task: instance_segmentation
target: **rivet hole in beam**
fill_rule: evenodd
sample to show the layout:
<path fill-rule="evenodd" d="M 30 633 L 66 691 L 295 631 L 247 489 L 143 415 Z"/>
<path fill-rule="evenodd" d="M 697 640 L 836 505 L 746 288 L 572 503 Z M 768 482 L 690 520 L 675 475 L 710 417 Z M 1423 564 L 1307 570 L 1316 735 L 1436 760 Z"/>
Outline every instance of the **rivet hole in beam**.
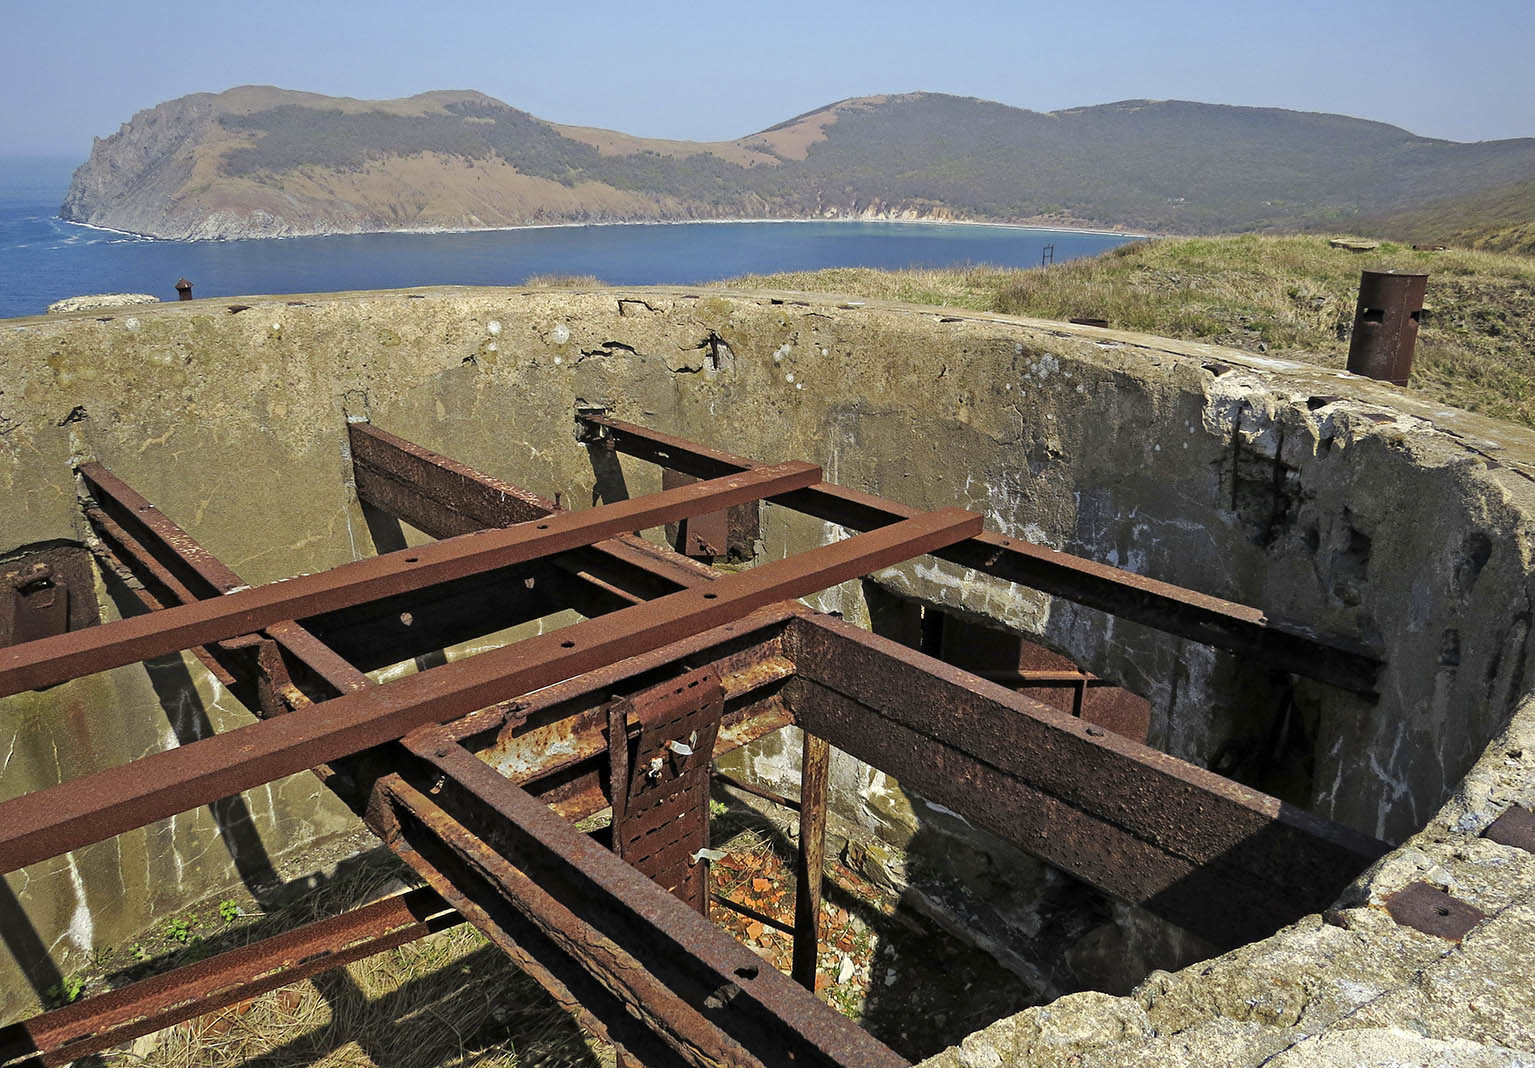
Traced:
<path fill-rule="evenodd" d="M 1372 700 L 1377 698 L 1376 684 L 1384 662 L 1342 637 L 1316 638 L 1272 624 L 1262 610 L 1065 553 L 1022 539 L 989 531 L 933 554 L 953 563 L 1210 646 L 1252 657 L 1276 668 L 1325 683 Z M 703 478 L 756 467 L 757 462 L 588 410 L 575 416 L 583 441 Z M 851 529 L 871 530 L 915 512 L 907 506 L 834 484 L 823 483 L 780 497 L 775 503 Z"/>
<path fill-rule="evenodd" d="M 815 483 L 821 471 L 813 465 L 790 462 L 577 512 L 555 514 L 535 523 L 472 533 L 355 562 L 318 573 L 229 593 L 224 596 L 18 645 L 0 651 L 0 697 L 56 684 L 79 676 L 253 632 L 270 625 L 361 604 L 379 598 L 583 547 L 617 534 L 645 528 Z"/>
<path fill-rule="evenodd" d="M 416 727 L 446 721 L 588 671 L 733 622 L 756 608 L 809 594 L 974 535 L 981 529 L 981 517 L 956 508 L 929 513 L 717 580 L 704 589 L 688 589 L 377 687 L 344 695 L 297 714 L 266 720 L 0 803 L 0 872 L 10 871 L 294 773 L 398 738 Z"/>

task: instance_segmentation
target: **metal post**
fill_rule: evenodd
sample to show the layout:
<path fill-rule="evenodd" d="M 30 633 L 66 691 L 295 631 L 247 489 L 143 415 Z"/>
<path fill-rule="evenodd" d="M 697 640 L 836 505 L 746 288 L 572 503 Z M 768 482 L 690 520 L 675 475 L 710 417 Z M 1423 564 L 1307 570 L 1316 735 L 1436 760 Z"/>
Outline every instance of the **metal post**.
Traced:
<path fill-rule="evenodd" d="M 792 978 L 814 993 L 819 945 L 819 921 L 821 909 L 830 746 L 826 740 L 807 731 L 803 731 L 799 850 L 793 945 Z"/>
<path fill-rule="evenodd" d="M 175 288 L 181 301 L 187 301 L 192 299 L 192 292 L 193 284 L 183 276 L 175 284 Z"/>
<path fill-rule="evenodd" d="M 1348 372 L 1404 386 L 1408 383 L 1424 299 L 1428 274 L 1363 271 L 1347 365 Z"/>

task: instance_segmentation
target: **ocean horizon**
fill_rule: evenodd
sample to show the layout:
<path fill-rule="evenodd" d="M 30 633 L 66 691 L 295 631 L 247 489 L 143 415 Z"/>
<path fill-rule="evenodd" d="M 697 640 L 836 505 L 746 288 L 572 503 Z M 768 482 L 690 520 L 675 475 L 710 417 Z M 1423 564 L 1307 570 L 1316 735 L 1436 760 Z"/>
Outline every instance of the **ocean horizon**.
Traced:
<path fill-rule="evenodd" d="M 76 161 L 56 158 L 0 159 L 0 318 L 43 314 L 53 301 L 90 293 L 139 292 L 174 301 L 176 280 L 190 279 L 195 297 L 226 297 L 446 285 L 518 285 L 542 275 L 592 276 L 609 285 L 700 284 L 750 274 L 768 274 L 836 267 L 927 268 L 985 264 L 1013 267 L 1039 266 L 1048 245 L 1056 262 L 1097 254 L 1143 235 L 963 222 L 832 220 L 685 220 L 661 222 L 544 224 L 517 228 L 405 230 L 355 234 L 214 241 L 163 241 L 58 218 Z"/>

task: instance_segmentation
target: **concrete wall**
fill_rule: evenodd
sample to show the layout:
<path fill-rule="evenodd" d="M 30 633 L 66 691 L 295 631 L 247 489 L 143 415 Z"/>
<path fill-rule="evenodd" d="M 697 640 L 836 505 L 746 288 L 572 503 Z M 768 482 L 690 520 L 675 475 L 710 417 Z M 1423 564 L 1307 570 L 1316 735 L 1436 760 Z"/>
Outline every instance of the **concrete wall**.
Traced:
<path fill-rule="evenodd" d="M 600 402 L 618 416 L 760 458 L 817 460 L 830 479 L 922 507 L 958 504 L 983 512 L 990 527 L 1264 608 L 1276 622 L 1365 642 L 1388 659 L 1375 705 L 1316 684 L 1283 685 L 1229 656 L 929 561 L 879 575 L 886 588 L 1033 635 L 1153 701 L 1153 744 L 1196 762 L 1235 761 L 1267 738 L 1280 701 L 1292 701 L 1315 763 L 1294 779 L 1315 811 L 1397 842 L 1414 832 L 1446 798 L 1525 695 L 1531 603 L 1528 569 L 1534 442 L 1529 434 L 1334 372 L 1203 346 L 1050 323 L 788 296 L 650 289 L 523 293 L 492 289 L 435 289 L 295 298 L 246 298 L 244 311 L 211 300 L 0 322 L 0 552 L 82 533 L 70 466 L 94 458 L 125 478 L 252 583 L 334 565 L 372 552 L 347 481 L 345 418 L 360 417 L 498 476 L 582 506 L 614 480 L 572 437 L 573 405 Z M 191 814 L 6 878 L 40 943 L 66 956 L 133 930 L 192 884 L 214 887 L 262 854 L 274 865 L 352 824 L 318 787 L 302 777 L 249 795 L 226 823 L 248 829 L 220 840 L 211 814 Z M 182 659 L 0 701 L 0 799 L 132 758 L 244 716 Z M 801 548 L 835 532 L 772 512 L 764 536 L 770 556 Z M 653 469 L 623 461 L 623 480 L 634 495 L 660 485 Z M 864 609 L 855 583 L 821 599 L 858 620 Z M 846 780 L 871 813 L 867 784 Z"/>

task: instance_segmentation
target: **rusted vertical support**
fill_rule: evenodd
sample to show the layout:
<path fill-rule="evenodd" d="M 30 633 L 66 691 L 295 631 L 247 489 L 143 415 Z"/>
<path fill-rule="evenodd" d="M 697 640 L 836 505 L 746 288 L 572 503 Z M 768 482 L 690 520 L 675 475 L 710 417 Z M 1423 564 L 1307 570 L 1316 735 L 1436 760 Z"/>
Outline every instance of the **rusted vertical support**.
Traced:
<path fill-rule="evenodd" d="M 628 794 L 630 787 L 630 760 L 627 721 L 628 701 L 611 701 L 607 707 L 608 715 L 609 779 L 611 807 L 610 833 L 612 852 L 623 857 L 623 827 L 626 818 Z"/>
<path fill-rule="evenodd" d="M 793 943 L 792 978 L 814 993 L 819 943 L 819 920 L 821 909 L 830 746 L 826 740 L 804 730 L 803 739 L 800 814 L 799 858 Z"/>
<path fill-rule="evenodd" d="M 1426 290 L 1427 274 L 1363 271 L 1347 365 L 1348 372 L 1404 386 L 1408 383 Z"/>

